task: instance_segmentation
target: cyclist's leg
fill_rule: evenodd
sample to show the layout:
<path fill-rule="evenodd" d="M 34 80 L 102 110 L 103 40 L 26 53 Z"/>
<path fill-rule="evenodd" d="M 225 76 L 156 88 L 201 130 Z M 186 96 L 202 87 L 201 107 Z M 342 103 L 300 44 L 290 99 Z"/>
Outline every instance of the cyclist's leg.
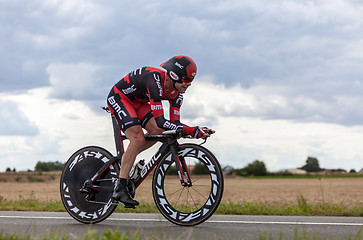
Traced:
<path fill-rule="evenodd" d="M 127 148 L 122 157 L 121 162 L 121 166 L 119 178 L 116 183 L 115 188 L 113 193 L 113 197 L 115 200 L 123 202 L 126 205 L 138 205 L 139 203 L 132 199 L 127 189 L 127 182 L 128 176 L 137 155 L 145 144 L 145 138 L 139 121 L 137 115 L 135 108 L 132 102 L 116 88 L 111 90 L 111 91 L 108 97 L 108 106 L 112 113 L 115 117 L 119 128 L 123 131 L 130 142 Z"/>
<path fill-rule="evenodd" d="M 160 134 L 164 131 L 164 130 L 158 127 L 155 120 L 154 116 L 151 110 L 151 108 L 149 104 L 145 103 L 146 104 L 141 104 L 137 110 L 137 114 L 138 114 L 141 125 L 145 130 L 146 128 L 147 134 L 155 135 Z M 141 151 L 143 151 L 149 148 L 155 144 L 157 142 L 153 141 L 146 141 L 145 145 L 144 146 Z"/>
<path fill-rule="evenodd" d="M 138 201 L 134 200 L 127 189 L 127 180 L 131 169 L 135 161 L 137 155 L 145 144 L 146 140 L 145 139 L 144 134 L 140 125 L 135 125 L 126 129 L 124 132 L 126 136 L 129 140 L 129 144 L 121 159 L 121 165 L 119 178 L 116 183 L 115 188 L 113 194 L 113 198 L 118 201 L 124 203 L 126 207 L 132 207 L 136 205 L 140 205 Z"/>
<path fill-rule="evenodd" d="M 120 178 L 124 178 L 127 179 L 130 171 L 137 155 L 145 144 L 145 140 L 144 136 L 139 120 L 138 114 L 136 109 L 138 106 L 132 102 L 121 92 L 115 87 L 111 91 L 108 97 L 108 106 L 112 113 L 115 117 L 119 128 L 123 131 L 130 142 L 125 152 L 122 157 L 121 161 Z"/>
<path fill-rule="evenodd" d="M 145 144 L 146 140 L 145 139 L 144 134 L 140 125 L 136 125 L 131 127 L 130 127 L 125 130 L 125 134 L 128 139 L 130 142 L 127 148 L 122 157 L 121 163 L 120 178 L 124 178 L 127 179 L 130 171 L 133 165 L 137 155 L 144 149 Z"/>

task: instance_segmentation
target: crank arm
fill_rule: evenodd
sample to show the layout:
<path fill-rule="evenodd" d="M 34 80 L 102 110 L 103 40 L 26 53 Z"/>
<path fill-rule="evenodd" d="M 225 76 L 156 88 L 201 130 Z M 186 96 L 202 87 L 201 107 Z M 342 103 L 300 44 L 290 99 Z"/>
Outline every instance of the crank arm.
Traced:
<path fill-rule="evenodd" d="M 135 205 L 126 205 L 120 202 L 112 202 L 111 205 L 115 205 L 119 206 L 120 205 L 124 205 L 126 209 L 127 208 L 131 208 L 135 209 Z M 95 201 L 90 200 L 87 202 L 97 204 L 105 205 L 109 204 L 107 202 Z"/>

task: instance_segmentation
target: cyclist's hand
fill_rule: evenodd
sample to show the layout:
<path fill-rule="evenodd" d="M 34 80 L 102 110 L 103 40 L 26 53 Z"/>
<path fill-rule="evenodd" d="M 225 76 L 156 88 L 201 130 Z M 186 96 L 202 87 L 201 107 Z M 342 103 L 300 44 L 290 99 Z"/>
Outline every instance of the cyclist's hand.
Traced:
<path fill-rule="evenodd" d="M 207 127 L 201 127 L 202 130 L 206 133 L 210 135 L 215 133 L 215 131 Z"/>
<path fill-rule="evenodd" d="M 197 126 L 196 127 L 192 127 L 184 126 L 183 129 L 183 133 L 187 135 L 190 135 L 195 138 L 200 138 L 205 139 L 209 137 L 210 137 L 211 134 L 216 132 L 208 128 L 201 128 Z"/>
<path fill-rule="evenodd" d="M 201 129 L 204 133 L 202 137 L 200 138 L 205 139 L 211 136 L 211 134 L 214 134 L 215 132 L 215 131 L 211 129 L 206 127 L 202 127 Z"/>

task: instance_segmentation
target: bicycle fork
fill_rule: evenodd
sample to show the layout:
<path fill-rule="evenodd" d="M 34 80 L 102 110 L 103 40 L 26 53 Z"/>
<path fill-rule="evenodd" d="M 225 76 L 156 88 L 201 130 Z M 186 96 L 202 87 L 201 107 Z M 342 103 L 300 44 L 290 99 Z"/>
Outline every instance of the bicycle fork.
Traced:
<path fill-rule="evenodd" d="M 189 170 L 185 161 L 184 157 L 180 157 L 177 151 L 177 146 L 174 144 L 170 144 L 171 154 L 172 152 L 172 158 L 174 161 L 176 165 L 178 172 L 178 173 L 180 180 L 182 186 L 187 187 L 191 187 L 192 185 L 192 183 L 190 175 Z"/>

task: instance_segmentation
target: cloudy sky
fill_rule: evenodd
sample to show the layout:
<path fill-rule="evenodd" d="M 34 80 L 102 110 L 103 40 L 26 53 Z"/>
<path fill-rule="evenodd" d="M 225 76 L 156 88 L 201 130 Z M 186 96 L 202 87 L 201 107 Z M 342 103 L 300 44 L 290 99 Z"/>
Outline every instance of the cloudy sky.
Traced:
<path fill-rule="evenodd" d="M 186 94 L 182 112 L 182 122 L 191 125 L 208 125 L 218 132 L 207 142 L 207 147 L 212 148 L 222 164 L 240 168 L 257 159 L 264 161 L 269 171 L 303 166 L 308 156 L 317 157 L 322 168 L 339 168 L 360 170 L 363 166 L 363 105 L 363 14 L 363 2 L 356 0 L 247 0 L 243 1 L 229 0 L 141 1 L 99 0 L 20 0 L 0 2 L 0 172 L 8 167 L 20 170 L 33 169 L 37 161 L 66 161 L 75 150 L 86 145 L 97 145 L 105 147 L 114 153 L 114 145 L 110 117 L 99 108 L 106 104 L 105 99 L 113 84 L 129 71 L 146 65 L 156 66 L 173 55 L 186 54 L 193 58 L 198 66 L 197 78 Z"/>

